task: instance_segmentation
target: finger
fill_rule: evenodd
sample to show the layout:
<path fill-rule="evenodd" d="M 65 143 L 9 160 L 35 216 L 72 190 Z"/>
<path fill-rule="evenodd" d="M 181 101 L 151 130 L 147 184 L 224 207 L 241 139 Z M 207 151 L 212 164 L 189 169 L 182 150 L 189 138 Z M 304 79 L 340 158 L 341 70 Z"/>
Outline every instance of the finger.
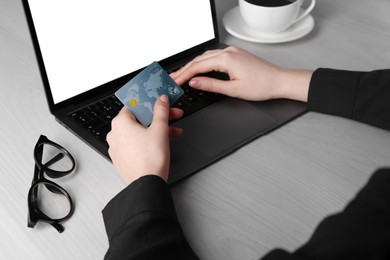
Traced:
<path fill-rule="evenodd" d="M 169 120 L 175 120 L 179 119 L 184 115 L 184 111 L 182 109 L 176 108 L 172 108 L 170 109 Z"/>
<path fill-rule="evenodd" d="M 236 82 L 233 80 L 221 80 L 213 78 L 207 77 L 194 77 L 189 83 L 190 87 L 200 90 L 210 92 L 218 93 L 234 97 L 236 97 L 236 91 L 239 89 L 236 87 L 234 87 Z"/>
<path fill-rule="evenodd" d="M 191 60 L 191 61 L 187 63 L 182 67 L 175 72 L 171 74 L 173 77 L 177 77 L 179 75 L 189 67 L 195 62 L 198 62 L 204 59 L 207 59 L 215 56 L 221 52 L 223 50 L 217 49 L 219 50 L 211 50 L 207 51 Z"/>
<path fill-rule="evenodd" d="M 169 137 L 173 138 L 176 137 L 180 136 L 183 132 L 183 129 L 174 127 L 170 127 L 169 130 Z"/>
<path fill-rule="evenodd" d="M 213 71 L 226 72 L 215 59 L 207 59 L 207 60 L 203 60 L 200 62 L 193 63 L 191 67 L 181 73 L 175 80 L 177 84 L 181 85 L 188 81 L 189 81 L 195 76 L 200 74 L 209 72 Z"/>
<path fill-rule="evenodd" d="M 202 61 L 203 60 L 212 58 L 220 54 L 223 50 L 222 49 L 218 49 L 216 50 L 211 50 L 207 51 L 200 55 L 196 57 L 189 62 L 179 70 L 177 71 L 180 72 L 181 72 L 187 69 L 193 64 L 193 63 Z"/>
<path fill-rule="evenodd" d="M 136 121 L 136 118 L 134 114 L 128 109 L 124 106 L 122 108 L 117 115 L 117 116 L 129 118 L 131 120 Z"/>
<path fill-rule="evenodd" d="M 151 126 L 155 125 L 159 124 L 157 125 L 163 124 L 168 125 L 169 116 L 170 112 L 169 101 L 168 96 L 164 94 L 165 95 L 160 96 L 160 97 L 156 102 L 154 108 L 153 120 L 152 121 Z"/>
<path fill-rule="evenodd" d="M 225 71 L 221 69 L 219 59 L 214 57 L 219 56 L 222 51 L 216 51 L 196 58 L 187 64 L 181 69 L 171 76 L 176 82 L 177 84 L 181 85 L 190 80 L 194 76 L 198 74 L 205 73 L 212 71 L 216 71 L 225 72 Z"/>

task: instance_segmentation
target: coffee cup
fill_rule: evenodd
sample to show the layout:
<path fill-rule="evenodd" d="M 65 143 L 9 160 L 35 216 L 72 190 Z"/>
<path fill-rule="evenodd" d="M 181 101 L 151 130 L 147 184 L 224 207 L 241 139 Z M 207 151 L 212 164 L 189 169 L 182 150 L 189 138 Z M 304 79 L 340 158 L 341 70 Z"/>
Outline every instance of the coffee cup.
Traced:
<path fill-rule="evenodd" d="M 239 0 L 239 10 L 244 21 L 248 26 L 251 32 L 251 33 L 260 35 L 269 34 L 275 34 L 283 31 L 304 18 L 312 11 L 315 5 L 315 0 L 310 0 L 311 2 L 309 6 L 300 14 L 301 7 L 305 0 Z"/>

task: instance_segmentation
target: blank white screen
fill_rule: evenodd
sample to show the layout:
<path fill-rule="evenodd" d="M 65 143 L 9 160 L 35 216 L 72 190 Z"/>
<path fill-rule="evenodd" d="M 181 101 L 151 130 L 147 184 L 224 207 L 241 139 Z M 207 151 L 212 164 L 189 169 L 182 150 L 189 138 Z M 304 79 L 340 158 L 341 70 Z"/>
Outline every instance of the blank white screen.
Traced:
<path fill-rule="evenodd" d="M 154 61 L 158 61 L 214 38 L 214 31 L 209 0 L 92 0 L 43 1 L 39 0 L 30 0 L 29 3 L 53 98 L 55 104 L 141 68 Z"/>

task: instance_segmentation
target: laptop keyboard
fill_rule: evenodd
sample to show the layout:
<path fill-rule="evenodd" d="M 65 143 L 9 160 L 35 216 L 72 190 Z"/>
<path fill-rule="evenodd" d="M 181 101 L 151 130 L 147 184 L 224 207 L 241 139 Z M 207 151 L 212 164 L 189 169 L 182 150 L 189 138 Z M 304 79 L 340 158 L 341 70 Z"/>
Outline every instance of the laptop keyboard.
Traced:
<path fill-rule="evenodd" d="M 106 136 L 111 129 L 111 121 L 119 112 L 123 106 L 123 105 L 115 95 L 109 97 L 99 101 L 96 103 L 83 108 L 70 114 L 71 119 L 75 121 L 93 135 L 101 142 L 108 147 Z M 224 98 L 223 95 L 201 91 L 189 87 L 188 84 L 183 84 L 182 87 L 185 93 L 177 102 L 171 106 L 183 109 L 184 113 L 184 117 L 194 113 L 199 110 Z M 218 73 L 212 73 L 211 76 L 220 78 L 221 79 L 227 79 L 226 75 Z"/>
<path fill-rule="evenodd" d="M 81 126 L 87 130 L 99 140 L 105 144 L 106 144 L 106 137 L 107 133 L 111 130 L 111 122 L 114 117 L 118 114 L 123 105 L 114 95 L 83 108 L 68 115 Z"/>

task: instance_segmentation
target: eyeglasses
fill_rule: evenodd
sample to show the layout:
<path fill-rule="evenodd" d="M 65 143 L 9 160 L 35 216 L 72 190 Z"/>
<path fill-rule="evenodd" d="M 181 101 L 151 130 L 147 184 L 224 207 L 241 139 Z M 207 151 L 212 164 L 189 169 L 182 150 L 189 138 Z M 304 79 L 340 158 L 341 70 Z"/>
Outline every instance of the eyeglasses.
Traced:
<path fill-rule="evenodd" d="M 66 149 L 54 142 L 49 140 L 46 136 L 41 135 L 36 144 L 34 150 L 34 156 L 35 164 L 34 175 L 31 186 L 28 193 L 28 227 L 34 228 L 37 222 L 40 221 L 45 222 L 51 225 L 60 233 L 64 232 L 64 228 L 60 223 L 71 217 L 74 211 L 74 206 L 71 198 L 68 192 L 56 183 L 45 178 L 44 173 L 51 178 L 60 178 L 65 176 L 72 172 L 75 168 L 75 161 L 71 154 Z"/>

